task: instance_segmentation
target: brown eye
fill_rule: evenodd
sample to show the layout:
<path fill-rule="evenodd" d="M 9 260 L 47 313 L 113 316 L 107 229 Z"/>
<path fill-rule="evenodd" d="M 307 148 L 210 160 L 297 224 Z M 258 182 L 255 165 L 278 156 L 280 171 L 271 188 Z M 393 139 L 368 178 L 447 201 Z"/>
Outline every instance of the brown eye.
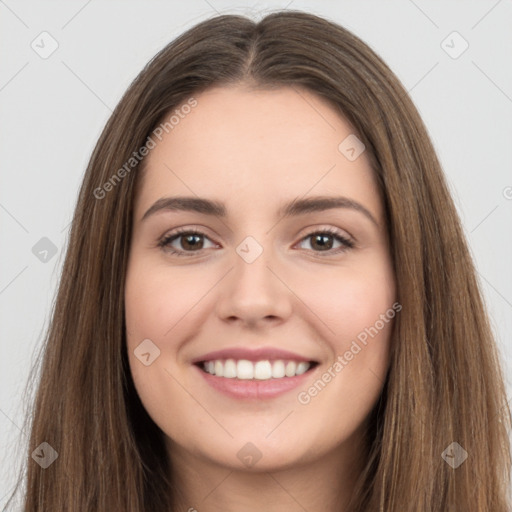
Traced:
<path fill-rule="evenodd" d="M 318 248 L 322 251 L 331 249 L 334 244 L 334 238 L 332 235 L 324 234 L 315 234 L 310 236 L 312 242 L 311 244 L 313 248 Z"/>
<path fill-rule="evenodd" d="M 192 253 L 199 252 L 204 248 L 205 240 L 209 240 L 205 234 L 192 229 L 184 229 L 165 236 L 159 241 L 158 246 L 167 252 L 179 256 L 186 255 L 186 253 Z"/>
<path fill-rule="evenodd" d="M 311 249 L 315 252 L 327 252 L 330 254 L 335 254 L 354 247 L 354 243 L 350 240 L 339 233 L 335 230 L 329 229 L 310 233 L 302 239 L 301 243 L 309 240 Z M 334 247 L 336 243 L 341 244 L 337 247 Z"/>
<path fill-rule="evenodd" d="M 187 235 L 179 235 L 178 238 L 181 238 L 181 245 L 183 249 L 201 249 L 204 243 L 205 242 L 201 239 L 202 235 L 192 234 Z"/>

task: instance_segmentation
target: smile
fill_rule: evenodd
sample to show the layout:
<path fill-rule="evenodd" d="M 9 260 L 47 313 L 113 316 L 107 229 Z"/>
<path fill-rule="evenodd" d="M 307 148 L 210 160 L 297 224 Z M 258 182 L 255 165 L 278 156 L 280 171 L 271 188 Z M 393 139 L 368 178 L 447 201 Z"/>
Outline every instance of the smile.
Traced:
<path fill-rule="evenodd" d="M 233 359 L 221 360 L 202 361 L 202 369 L 209 374 L 229 379 L 252 380 L 258 380 L 263 381 L 273 379 L 291 378 L 303 374 L 309 370 L 314 363 L 310 362 L 286 360 L 277 360 L 273 361 L 267 360 L 251 361 L 244 359 L 237 360 Z"/>
<path fill-rule="evenodd" d="M 268 359 L 251 361 L 246 359 L 209 359 L 211 360 L 197 362 L 192 365 L 200 374 L 211 389 L 226 396 L 240 400 L 262 400 L 274 398 L 291 391 L 300 386 L 304 387 L 306 381 L 319 365 L 316 361 L 297 361 L 285 359 L 270 360 Z"/>

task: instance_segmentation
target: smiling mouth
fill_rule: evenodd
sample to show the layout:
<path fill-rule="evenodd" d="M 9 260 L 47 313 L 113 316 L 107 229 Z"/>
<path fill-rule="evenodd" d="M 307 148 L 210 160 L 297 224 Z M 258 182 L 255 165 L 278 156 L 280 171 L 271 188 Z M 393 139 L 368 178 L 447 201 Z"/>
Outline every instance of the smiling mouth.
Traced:
<path fill-rule="evenodd" d="M 310 371 L 319 364 L 315 361 L 307 362 L 281 359 L 275 360 L 267 360 L 251 361 L 244 359 L 215 359 L 217 360 L 202 361 L 195 363 L 202 371 L 211 375 L 222 378 L 230 379 L 263 381 L 268 380 L 285 379 L 298 376 Z"/>

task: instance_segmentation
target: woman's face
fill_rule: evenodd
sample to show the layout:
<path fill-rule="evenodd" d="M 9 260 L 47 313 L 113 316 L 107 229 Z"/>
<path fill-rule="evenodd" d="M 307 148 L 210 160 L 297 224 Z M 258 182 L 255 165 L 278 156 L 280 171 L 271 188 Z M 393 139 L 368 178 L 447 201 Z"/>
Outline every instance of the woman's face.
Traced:
<path fill-rule="evenodd" d="M 395 292 L 394 276 L 386 235 L 383 206 L 365 153 L 348 125 L 323 99 L 308 91 L 291 88 L 255 92 L 241 87 L 214 88 L 194 97 L 198 104 L 170 126 L 147 156 L 146 169 L 136 202 L 125 295 L 128 356 L 135 387 L 149 415 L 165 434 L 174 459 L 188 457 L 232 468 L 276 469 L 316 462 L 360 447 L 355 442 L 382 389 L 387 369 Z"/>

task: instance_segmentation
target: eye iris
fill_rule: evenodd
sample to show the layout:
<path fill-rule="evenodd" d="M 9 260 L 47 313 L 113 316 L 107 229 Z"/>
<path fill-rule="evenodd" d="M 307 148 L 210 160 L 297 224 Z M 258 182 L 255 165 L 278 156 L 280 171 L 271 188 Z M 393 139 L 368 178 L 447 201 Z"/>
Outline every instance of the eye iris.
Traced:
<path fill-rule="evenodd" d="M 182 240 L 181 246 L 182 244 L 183 249 L 191 249 L 198 248 L 198 244 L 192 245 L 190 244 L 191 240 L 195 240 L 197 243 L 198 239 L 202 242 L 202 238 L 201 235 L 194 234 L 190 234 L 185 236 L 183 234 L 181 238 Z M 202 243 L 201 243 L 199 248 L 202 248 Z"/>
<path fill-rule="evenodd" d="M 318 247 L 322 250 L 327 250 L 331 249 L 333 244 L 332 241 L 332 235 L 326 234 L 317 234 L 312 237 L 314 241 L 312 245 L 314 248 L 315 244 L 318 244 Z M 327 240 L 325 239 L 330 239 L 330 243 L 325 241 Z"/>

